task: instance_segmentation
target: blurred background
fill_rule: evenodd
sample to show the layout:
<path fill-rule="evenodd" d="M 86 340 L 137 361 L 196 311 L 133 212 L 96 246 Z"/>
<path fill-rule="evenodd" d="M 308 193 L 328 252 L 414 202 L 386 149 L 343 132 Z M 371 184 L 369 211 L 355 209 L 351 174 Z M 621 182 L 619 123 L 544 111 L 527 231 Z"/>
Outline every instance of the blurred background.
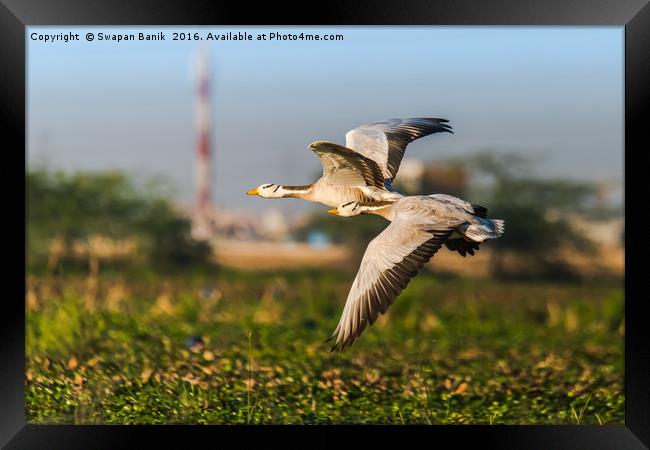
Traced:
<path fill-rule="evenodd" d="M 287 422 L 544 423 L 623 422 L 622 374 L 624 243 L 623 174 L 623 29 L 608 27 L 497 27 L 181 28 L 72 28 L 30 27 L 28 34 L 28 136 L 26 166 L 27 204 L 28 419 L 37 422 L 105 423 L 110 422 Z M 394 185 L 407 194 L 447 193 L 487 207 L 490 216 L 507 220 L 505 236 L 482 246 L 475 256 L 464 258 L 443 248 L 380 321 L 350 350 L 352 361 L 331 360 L 320 343 L 333 330 L 365 247 L 387 224 L 380 216 L 341 218 L 325 214 L 326 207 L 294 199 L 269 200 L 246 196 L 245 191 L 264 183 L 306 185 L 321 176 L 320 161 L 306 146 L 321 138 L 344 144 L 346 132 L 364 123 L 395 117 L 440 117 L 449 119 L 455 133 L 427 136 L 409 145 Z M 172 33 L 214 32 L 341 34 L 340 41 L 171 41 Z M 29 39 L 30 34 L 63 32 L 123 34 L 166 32 L 166 41 L 46 43 Z M 273 395 L 287 396 L 282 387 L 291 371 L 301 387 L 283 412 Z M 361 398 L 386 395 L 386 410 L 377 411 L 349 394 L 357 389 Z M 477 367 L 458 371 L 459 345 Z M 160 403 L 172 394 L 185 400 L 181 409 Z M 391 358 L 364 359 L 383 347 L 393 349 Z M 252 399 L 263 380 L 270 385 L 257 404 Z M 520 384 L 491 386 L 497 374 Z M 309 356 L 297 366 L 287 363 L 297 354 Z M 415 394 L 397 389 L 409 379 Z M 521 401 L 537 389 L 539 402 Z M 56 367 L 66 375 L 56 382 Z M 400 397 L 397 411 L 388 404 Z"/>

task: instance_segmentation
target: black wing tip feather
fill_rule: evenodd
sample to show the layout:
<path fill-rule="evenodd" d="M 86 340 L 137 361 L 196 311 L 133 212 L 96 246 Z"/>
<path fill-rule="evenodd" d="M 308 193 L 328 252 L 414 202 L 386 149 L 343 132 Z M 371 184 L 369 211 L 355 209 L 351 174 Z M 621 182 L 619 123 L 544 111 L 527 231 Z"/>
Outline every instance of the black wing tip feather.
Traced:
<path fill-rule="evenodd" d="M 448 119 L 436 117 L 412 117 L 414 118 L 400 119 L 389 119 L 392 120 L 398 120 L 406 122 L 414 122 L 423 121 L 441 123 L 448 123 L 449 121 Z"/>
<path fill-rule="evenodd" d="M 441 118 L 414 118 L 410 119 L 405 120 L 407 126 L 410 123 L 417 126 L 421 126 L 432 134 L 438 132 L 448 132 L 452 134 L 455 133 L 452 131 L 453 127 L 449 124 L 448 126 L 449 120 Z"/>
<path fill-rule="evenodd" d="M 357 340 L 358 336 L 351 335 L 348 339 L 342 342 L 335 342 L 330 349 L 330 354 L 338 350 L 339 355 L 347 348 L 348 348 Z M 331 341 L 336 335 L 335 333 L 322 343 L 327 343 Z"/>
<path fill-rule="evenodd" d="M 472 241 L 468 241 L 459 237 L 458 239 L 449 239 L 445 242 L 445 246 L 451 251 L 455 251 L 463 257 L 466 257 L 467 254 L 474 256 L 476 251 L 480 250 L 480 243 Z"/>
<path fill-rule="evenodd" d="M 411 118 L 402 119 L 398 118 L 392 118 L 385 121 L 372 122 L 371 125 L 376 125 L 389 123 L 393 123 L 397 122 L 399 125 L 395 124 L 398 126 L 402 126 L 411 124 L 425 126 L 429 126 L 436 125 L 442 127 L 448 128 L 452 128 L 450 124 L 448 126 L 449 120 L 444 118 L 428 117 L 413 117 Z"/>
<path fill-rule="evenodd" d="M 347 341 L 342 343 L 341 343 L 337 341 L 337 342 L 334 343 L 330 349 L 330 353 L 331 353 L 335 352 L 338 348 L 338 354 L 342 353 L 343 349 L 346 347 Z M 337 333 L 333 333 L 330 337 L 326 339 L 323 343 L 326 344 L 333 340 L 336 336 L 337 338 Z"/>
<path fill-rule="evenodd" d="M 479 217 L 482 218 L 487 218 L 488 210 L 486 207 L 476 204 L 471 204 L 471 205 L 474 210 L 474 214 Z"/>
<path fill-rule="evenodd" d="M 345 347 L 346 346 L 338 343 L 335 343 L 330 349 L 329 353 L 333 353 L 337 351 L 338 351 L 339 356 L 342 353 Z"/>

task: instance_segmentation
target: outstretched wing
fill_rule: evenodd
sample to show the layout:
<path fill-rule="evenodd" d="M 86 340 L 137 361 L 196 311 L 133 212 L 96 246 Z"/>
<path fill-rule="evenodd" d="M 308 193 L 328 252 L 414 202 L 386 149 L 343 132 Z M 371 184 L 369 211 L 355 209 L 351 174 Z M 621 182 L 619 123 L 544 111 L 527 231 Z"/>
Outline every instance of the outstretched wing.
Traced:
<path fill-rule="evenodd" d="M 323 168 L 323 175 L 322 180 L 327 183 L 332 185 L 355 186 L 374 186 L 385 190 L 383 176 L 380 168 L 374 161 L 359 154 L 352 150 L 334 143 L 323 141 L 318 141 L 309 145 L 309 148 L 313 150 L 320 158 Z"/>
<path fill-rule="evenodd" d="M 404 220 L 395 220 L 386 229 L 370 242 L 364 254 L 358 272 L 348 295 L 340 321 L 329 340 L 336 338 L 332 351 L 338 348 L 342 351 L 346 346 L 350 346 L 361 334 L 368 324 L 372 325 L 380 313 L 384 314 L 397 297 L 410 281 L 439 249 L 453 231 L 449 224 L 442 224 L 438 227 L 424 227 L 412 224 Z"/>
<path fill-rule="evenodd" d="M 451 132 L 451 126 L 447 125 L 448 120 L 437 118 L 411 118 L 407 119 L 394 119 L 366 124 L 352 130 L 346 134 L 346 146 L 364 156 L 373 160 L 381 167 L 384 178 L 392 180 L 397 173 L 407 145 L 414 140 L 438 132 Z"/>

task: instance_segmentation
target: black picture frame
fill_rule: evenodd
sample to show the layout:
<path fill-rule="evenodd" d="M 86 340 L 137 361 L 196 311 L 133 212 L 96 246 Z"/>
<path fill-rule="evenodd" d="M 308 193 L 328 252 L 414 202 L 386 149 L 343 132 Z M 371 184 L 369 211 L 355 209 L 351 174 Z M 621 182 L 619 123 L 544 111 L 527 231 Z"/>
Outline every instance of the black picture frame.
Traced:
<path fill-rule="evenodd" d="M 304 447 L 303 432 L 317 435 L 323 443 L 338 444 L 334 435 L 342 431 L 360 433 L 368 445 L 390 437 L 415 443 L 421 439 L 440 446 L 445 441 L 461 447 L 471 442 L 485 448 L 568 449 L 637 449 L 650 447 L 650 341 L 642 304 L 647 301 L 640 289 L 641 229 L 647 209 L 642 200 L 632 201 L 634 172 L 644 170 L 643 151 L 647 146 L 645 111 L 648 104 L 650 79 L 650 7 L 645 0 L 467 0 L 401 2 L 367 0 L 344 3 L 341 0 L 324 3 L 304 2 L 302 8 L 273 2 L 257 3 L 254 6 L 247 2 L 117 0 L 108 3 L 96 0 L 0 0 L 0 80 L 2 122 L 8 132 L 3 139 L 4 157 L 20 159 L 18 148 L 25 149 L 25 74 L 26 70 L 26 27 L 31 25 L 261 25 L 275 22 L 283 25 L 612 25 L 625 27 L 625 196 L 629 218 L 625 221 L 625 426 L 191 427 L 190 426 L 55 426 L 25 425 L 24 378 L 25 376 L 25 285 L 20 289 L 19 261 L 24 261 L 24 247 L 20 250 L 19 235 L 26 239 L 25 228 L 19 225 L 17 212 L 26 207 L 14 191 L 20 185 L 18 169 L 7 163 L 3 171 L 11 189 L 4 190 L 10 205 L 5 223 L 15 226 L 5 237 L 16 246 L 11 258 L 6 257 L 5 283 L 12 287 L 3 301 L 4 324 L 0 327 L 0 443 L 8 448 L 133 448 L 133 438 L 146 438 L 149 445 L 181 443 L 183 449 L 197 438 L 210 439 L 214 446 L 221 446 L 225 435 L 232 434 L 244 448 L 251 438 L 269 439 L 273 433 L 290 434 L 293 440 L 279 437 L 277 446 L 295 442 Z"/>

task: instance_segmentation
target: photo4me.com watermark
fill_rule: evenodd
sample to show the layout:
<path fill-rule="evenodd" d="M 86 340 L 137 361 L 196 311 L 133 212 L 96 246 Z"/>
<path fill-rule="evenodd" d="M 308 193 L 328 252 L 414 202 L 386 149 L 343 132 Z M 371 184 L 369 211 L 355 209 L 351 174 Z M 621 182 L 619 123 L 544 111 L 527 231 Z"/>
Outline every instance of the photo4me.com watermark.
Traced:
<path fill-rule="evenodd" d="M 90 42 L 97 41 L 114 42 L 112 43 L 138 41 L 237 41 L 273 41 L 277 42 L 286 41 L 344 41 L 344 34 L 314 33 L 266 32 L 262 33 L 240 32 L 189 32 L 166 32 L 162 31 L 147 33 L 143 32 L 131 33 L 116 33 L 99 31 L 95 32 L 77 33 L 72 32 L 60 33 L 51 33 L 31 32 L 29 36 L 30 40 L 50 44 L 71 42 L 84 40 Z"/>

